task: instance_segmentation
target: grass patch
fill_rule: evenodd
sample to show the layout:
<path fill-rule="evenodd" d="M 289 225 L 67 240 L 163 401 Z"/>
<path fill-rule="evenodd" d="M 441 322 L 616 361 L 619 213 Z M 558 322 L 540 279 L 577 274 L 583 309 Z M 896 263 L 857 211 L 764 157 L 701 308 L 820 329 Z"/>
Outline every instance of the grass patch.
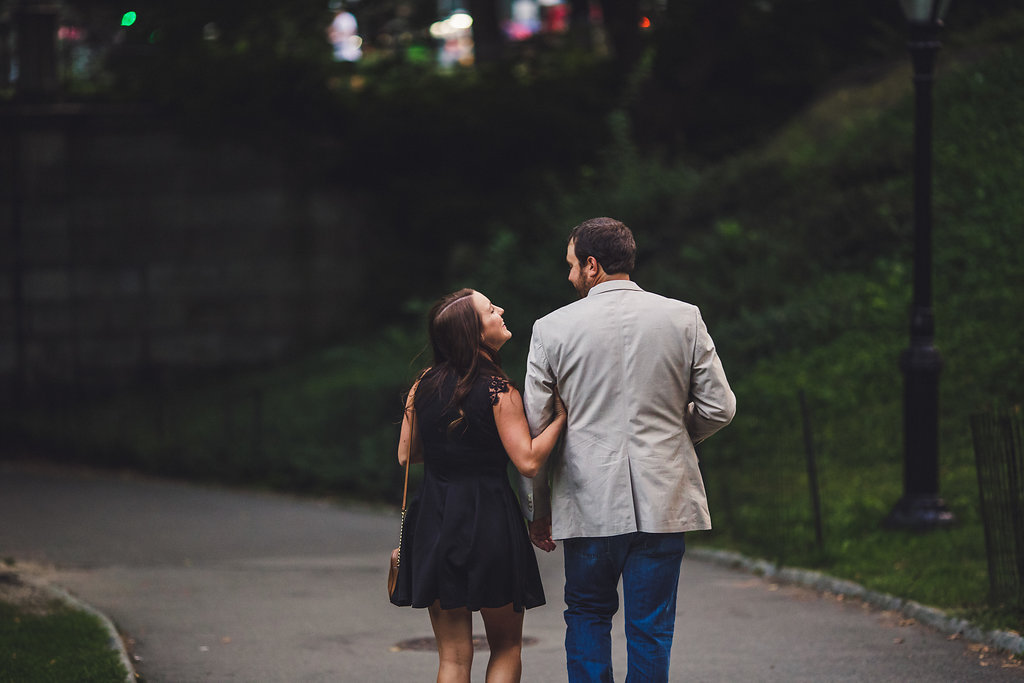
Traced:
<path fill-rule="evenodd" d="M 108 633 L 95 616 L 69 608 L 58 601 L 46 605 L 29 608 L 0 599 L 0 683 L 107 683 L 126 680 L 127 674 L 116 652 L 110 648 Z"/>

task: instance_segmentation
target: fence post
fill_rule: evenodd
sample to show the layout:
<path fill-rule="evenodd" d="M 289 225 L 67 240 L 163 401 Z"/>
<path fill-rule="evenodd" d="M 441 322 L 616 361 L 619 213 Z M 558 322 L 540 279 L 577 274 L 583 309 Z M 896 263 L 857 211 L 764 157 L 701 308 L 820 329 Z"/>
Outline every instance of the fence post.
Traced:
<path fill-rule="evenodd" d="M 1009 604 L 1019 609 L 1024 608 L 1024 448 L 1022 444 L 1022 419 L 1019 409 L 1012 411 L 994 411 L 976 414 L 971 417 L 971 425 L 979 487 L 979 495 L 985 536 L 990 586 L 990 601 L 994 604 Z"/>
<path fill-rule="evenodd" d="M 251 437 L 252 453 L 253 462 L 255 467 L 262 468 L 263 446 L 263 393 L 261 389 L 257 388 L 253 388 L 251 393 L 252 405 Z"/>
<path fill-rule="evenodd" d="M 813 517 L 814 521 L 816 546 L 819 552 L 823 550 L 824 546 L 821 506 L 812 428 L 809 410 L 807 406 L 805 393 L 803 389 L 798 392 L 802 418 L 804 443 L 807 463 L 808 483 L 810 491 Z"/>

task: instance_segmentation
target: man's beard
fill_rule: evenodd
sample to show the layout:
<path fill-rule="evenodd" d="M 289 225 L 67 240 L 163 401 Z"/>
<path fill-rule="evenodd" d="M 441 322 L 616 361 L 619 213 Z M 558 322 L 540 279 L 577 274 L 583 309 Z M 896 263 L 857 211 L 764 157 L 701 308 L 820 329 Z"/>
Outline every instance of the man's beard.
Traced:
<path fill-rule="evenodd" d="M 586 298 L 593 285 L 585 273 L 581 272 L 578 280 L 573 284 L 580 298 Z"/>

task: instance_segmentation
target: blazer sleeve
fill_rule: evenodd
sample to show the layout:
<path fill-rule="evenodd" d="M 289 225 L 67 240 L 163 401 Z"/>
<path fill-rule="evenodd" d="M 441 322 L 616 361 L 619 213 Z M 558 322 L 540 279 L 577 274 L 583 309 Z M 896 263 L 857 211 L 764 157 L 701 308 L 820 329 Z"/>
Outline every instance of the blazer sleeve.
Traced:
<path fill-rule="evenodd" d="M 736 413 L 736 398 L 729 385 L 720 359 L 699 310 L 696 310 L 696 329 L 691 370 L 689 401 L 686 410 L 685 422 L 692 441 L 697 444 L 730 423 Z"/>
<path fill-rule="evenodd" d="M 536 438 L 552 420 L 554 413 L 554 400 L 556 381 L 555 375 L 548 362 L 538 325 L 534 324 L 527 364 L 527 371 L 524 390 L 524 408 L 532 436 Z M 548 478 L 549 464 L 545 463 L 533 478 L 519 475 L 520 504 L 525 518 L 530 521 L 550 516 L 550 486 Z"/>

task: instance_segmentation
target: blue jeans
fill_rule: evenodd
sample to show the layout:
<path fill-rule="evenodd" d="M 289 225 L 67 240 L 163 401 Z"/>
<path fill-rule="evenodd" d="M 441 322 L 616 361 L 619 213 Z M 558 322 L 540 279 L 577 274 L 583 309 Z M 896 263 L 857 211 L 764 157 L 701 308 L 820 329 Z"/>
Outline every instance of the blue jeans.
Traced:
<path fill-rule="evenodd" d="M 613 683 L 611 651 L 611 619 L 618 609 L 617 583 L 622 577 L 628 659 L 626 683 L 667 682 L 674 629 L 677 592 L 681 562 L 685 550 L 684 533 L 654 534 L 636 532 L 618 536 L 568 539 L 563 541 L 566 580 L 565 596 L 566 648 L 569 683 L 586 682 Z"/>

